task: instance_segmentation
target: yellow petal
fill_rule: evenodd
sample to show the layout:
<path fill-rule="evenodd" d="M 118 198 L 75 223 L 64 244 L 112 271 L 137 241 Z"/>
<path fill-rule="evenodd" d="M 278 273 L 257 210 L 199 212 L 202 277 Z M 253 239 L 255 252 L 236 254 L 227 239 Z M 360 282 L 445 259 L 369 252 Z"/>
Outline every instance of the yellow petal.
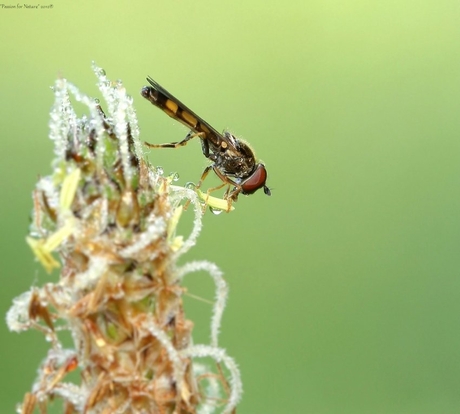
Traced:
<path fill-rule="evenodd" d="M 227 200 L 214 197 L 206 193 L 203 193 L 201 190 L 197 189 L 197 193 L 200 199 L 201 199 L 210 207 L 221 210 L 229 212 L 234 210 L 233 204 L 232 206 L 231 204 L 229 209 L 229 204 Z"/>
<path fill-rule="evenodd" d="M 61 209 L 65 211 L 70 209 L 76 193 L 80 179 L 81 175 L 81 170 L 77 168 L 75 170 L 66 176 L 64 180 L 61 188 L 60 197 L 60 205 Z"/>

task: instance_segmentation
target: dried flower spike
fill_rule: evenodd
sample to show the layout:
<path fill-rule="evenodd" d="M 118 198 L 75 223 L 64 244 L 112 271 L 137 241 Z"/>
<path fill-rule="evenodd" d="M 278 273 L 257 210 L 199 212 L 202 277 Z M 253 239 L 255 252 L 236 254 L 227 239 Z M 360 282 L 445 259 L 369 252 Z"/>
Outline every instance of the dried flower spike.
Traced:
<path fill-rule="evenodd" d="M 107 108 L 105 113 L 97 100 L 89 98 L 64 79 L 59 79 L 54 86 L 55 102 L 51 112 L 50 137 L 54 142 L 55 155 L 52 174 L 39 180 L 33 194 L 34 205 L 33 220 L 27 242 L 47 272 L 60 268 L 59 281 L 32 288 L 15 299 L 7 315 L 9 329 L 19 332 L 33 327 L 43 333 L 51 346 L 39 369 L 36 381 L 18 408 L 18 413 L 31 414 L 36 408 L 46 414 L 50 402 L 58 397 L 64 402 L 64 413 L 194 413 L 233 412 L 241 396 L 242 390 L 239 372 L 235 363 L 218 344 L 220 324 L 227 297 L 227 286 L 218 267 L 206 261 L 177 265 L 178 258 L 195 244 L 201 228 L 202 196 L 191 189 L 172 185 L 172 177 L 164 177 L 160 169 L 151 167 L 144 158 L 135 111 L 122 83 L 109 81 L 104 71 L 92 64 Z M 185 318 L 182 302 L 184 276 L 197 271 L 207 271 L 216 283 L 216 298 L 212 315 L 210 344 L 194 345 L 192 339 L 193 322 Z M 176 234 L 177 225 L 183 212 L 183 202 L 194 205 L 194 227 L 188 239 Z M 70 96 L 87 106 L 89 114 L 79 118 L 71 105 Z M 61 340 L 61 331 L 71 331 L 75 349 L 64 349 Z M 81 380 L 77 383 L 68 380 L 68 373 L 79 369 Z M 214 208 L 227 207 L 213 197 L 207 204 L 217 203 Z M 206 358 L 207 365 L 196 359 Z"/>

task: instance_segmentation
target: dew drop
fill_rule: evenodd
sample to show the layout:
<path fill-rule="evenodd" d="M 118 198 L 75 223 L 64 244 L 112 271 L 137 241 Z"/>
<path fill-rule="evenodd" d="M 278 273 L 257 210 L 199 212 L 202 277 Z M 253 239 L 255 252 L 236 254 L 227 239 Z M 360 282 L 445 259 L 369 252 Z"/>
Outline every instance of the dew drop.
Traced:
<path fill-rule="evenodd" d="M 51 113 L 51 119 L 54 121 L 58 121 L 60 118 L 60 114 L 55 112 Z"/>
<path fill-rule="evenodd" d="M 106 71 L 102 68 L 98 68 L 97 73 L 97 75 L 102 76 L 106 76 Z"/>
<path fill-rule="evenodd" d="M 164 171 L 162 167 L 161 166 L 157 166 L 156 169 L 157 174 L 162 175 L 163 175 Z"/>
<path fill-rule="evenodd" d="M 185 183 L 184 187 L 188 189 L 195 190 L 196 188 L 196 184 L 192 182 L 189 182 Z"/>
<path fill-rule="evenodd" d="M 177 172 L 173 172 L 169 174 L 168 179 L 169 177 L 172 181 L 177 182 L 179 179 L 179 174 Z"/>
<path fill-rule="evenodd" d="M 100 102 L 101 101 L 97 98 L 94 98 L 94 103 L 98 105 Z"/>
<path fill-rule="evenodd" d="M 223 210 L 211 207 L 209 207 L 210 210 L 212 214 L 216 215 L 220 215 L 223 211 Z"/>

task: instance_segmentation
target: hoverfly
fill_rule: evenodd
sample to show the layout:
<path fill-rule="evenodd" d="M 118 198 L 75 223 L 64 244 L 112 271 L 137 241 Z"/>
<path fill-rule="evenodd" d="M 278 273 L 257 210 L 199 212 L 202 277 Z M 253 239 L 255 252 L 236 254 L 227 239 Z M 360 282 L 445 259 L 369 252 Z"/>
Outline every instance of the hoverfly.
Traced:
<path fill-rule="evenodd" d="M 229 211 L 233 201 L 237 201 L 238 194 L 248 195 L 253 193 L 262 187 L 266 195 L 271 195 L 270 189 L 266 186 L 267 172 L 264 164 L 257 162 L 253 151 L 250 146 L 227 131 L 220 133 L 161 86 L 150 77 L 146 78 L 150 85 L 142 88 L 141 95 L 168 115 L 191 129 L 182 141 L 162 144 L 156 144 L 144 143 L 150 148 L 177 148 L 185 145 L 194 137 L 200 137 L 203 155 L 213 162 L 203 172 L 196 188 L 200 187 L 208 174 L 212 169 L 220 179 L 222 184 L 207 191 L 208 194 L 225 186 L 227 187 L 224 197 L 227 201 Z"/>

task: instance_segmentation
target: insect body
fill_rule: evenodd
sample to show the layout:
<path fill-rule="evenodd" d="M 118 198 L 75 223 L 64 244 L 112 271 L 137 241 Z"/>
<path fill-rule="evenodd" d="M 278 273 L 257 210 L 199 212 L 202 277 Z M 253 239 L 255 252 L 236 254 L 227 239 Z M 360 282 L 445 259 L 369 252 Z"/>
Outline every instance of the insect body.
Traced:
<path fill-rule="evenodd" d="M 208 194 L 227 185 L 227 189 L 223 197 L 228 201 L 229 209 L 232 202 L 237 200 L 239 194 L 250 195 L 262 187 L 266 195 L 271 195 L 270 189 L 266 185 L 267 173 L 264 164 L 256 162 L 254 153 L 250 146 L 227 131 L 220 133 L 152 79 L 148 76 L 147 80 L 151 86 L 145 86 L 141 92 L 142 96 L 168 115 L 191 129 L 183 141 L 163 144 L 154 144 L 146 143 L 147 146 L 155 148 L 175 148 L 186 145 L 188 141 L 195 137 L 199 137 L 201 141 L 202 151 L 205 157 L 211 160 L 212 164 L 206 167 L 197 186 L 198 189 L 212 168 L 218 177 L 222 180 L 223 184 L 217 187 L 208 190 Z"/>

